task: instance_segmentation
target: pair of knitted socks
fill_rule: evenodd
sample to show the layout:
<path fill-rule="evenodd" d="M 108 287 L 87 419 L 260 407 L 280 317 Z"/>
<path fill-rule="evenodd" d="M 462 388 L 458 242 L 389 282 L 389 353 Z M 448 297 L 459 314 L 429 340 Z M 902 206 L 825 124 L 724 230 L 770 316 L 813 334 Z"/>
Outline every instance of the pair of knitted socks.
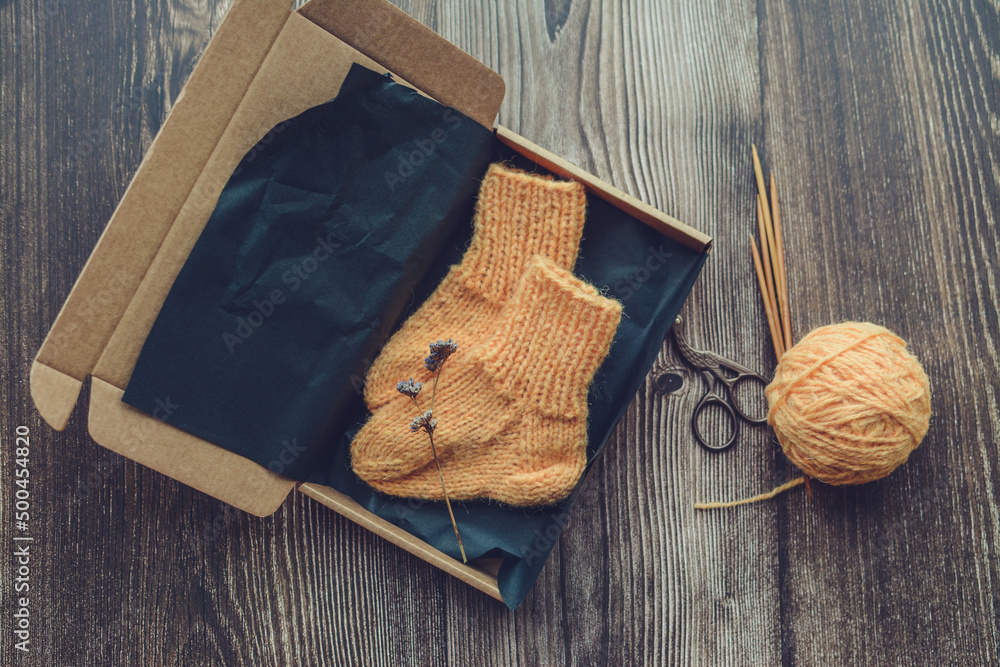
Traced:
<path fill-rule="evenodd" d="M 430 386 L 419 395 L 420 409 L 395 389 L 398 382 L 412 378 L 425 383 L 433 378 L 423 362 L 432 341 L 450 337 L 460 346 L 442 370 L 434 400 L 435 444 L 451 499 L 491 498 L 508 504 L 525 506 L 549 504 L 567 497 L 586 465 L 587 390 L 606 354 L 620 319 L 621 305 L 572 275 L 585 216 L 585 193 L 580 183 L 559 181 L 492 165 L 485 176 L 478 198 L 473 239 L 461 263 L 453 267 L 436 291 L 388 342 L 366 377 L 365 397 L 373 415 L 352 443 L 352 465 L 357 475 L 376 489 L 397 496 L 439 500 L 444 496 L 426 433 L 411 431 L 411 420 L 429 407 Z"/>

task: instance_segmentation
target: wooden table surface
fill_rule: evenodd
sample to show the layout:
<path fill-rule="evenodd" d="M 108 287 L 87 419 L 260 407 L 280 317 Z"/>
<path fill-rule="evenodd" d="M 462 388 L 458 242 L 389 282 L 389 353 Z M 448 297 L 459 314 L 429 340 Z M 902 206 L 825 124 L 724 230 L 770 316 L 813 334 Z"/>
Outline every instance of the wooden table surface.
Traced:
<path fill-rule="evenodd" d="M 28 366 L 110 215 L 229 3 L 175 0 L 102 1 L 0 1 L 0 188 L 3 345 L 0 663 L 42 665 L 584 664 L 832 665 L 997 664 L 1000 659 L 1000 404 L 1000 186 L 1000 10 L 994 0 L 826 0 L 758 2 L 403 1 L 401 7 L 501 73 L 509 87 L 499 122 L 716 238 L 715 248 L 684 310 L 692 342 L 770 374 L 774 364 L 746 241 L 754 223 L 751 141 L 777 176 L 783 206 L 793 334 L 846 319 L 871 320 L 897 331 L 926 366 L 933 388 L 931 431 L 907 464 L 884 480 L 857 487 L 816 486 L 810 503 L 801 487 L 772 501 L 729 511 L 694 513 L 694 500 L 735 498 L 763 491 L 795 474 L 763 427 L 746 428 L 734 450 L 713 456 L 694 445 L 688 419 L 703 388 L 695 375 L 667 399 L 640 391 L 589 479 L 562 538 L 525 604 L 516 613 L 297 493 L 272 518 L 255 519 L 102 449 L 88 438 L 83 400 L 63 433 L 48 428 L 34 411 L 28 392 Z M 13 633 L 14 433 L 19 424 L 30 428 L 32 497 L 31 654 L 15 654 Z M 661 361 L 677 364 L 667 343 Z"/>

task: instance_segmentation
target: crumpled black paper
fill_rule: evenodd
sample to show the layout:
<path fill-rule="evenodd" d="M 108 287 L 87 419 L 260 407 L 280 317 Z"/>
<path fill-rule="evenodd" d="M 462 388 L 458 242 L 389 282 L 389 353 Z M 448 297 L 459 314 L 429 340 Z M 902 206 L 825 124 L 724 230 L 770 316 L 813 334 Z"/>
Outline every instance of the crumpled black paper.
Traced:
<path fill-rule="evenodd" d="M 221 194 L 218 204 L 175 282 L 147 338 L 122 400 L 150 413 L 165 396 L 178 406 L 167 422 L 295 479 L 307 479 L 324 449 L 334 421 L 350 403 L 371 359 L 393 328 L 408 301 L 410 287 L 422 277 L 457 224 L 468 225 L 479 182 L 492 157 L 493 135 L 478 123 L 374 72 L 358 66 L 351 70 L 337 98 L 275 127 L 242 161 Z"/>
<path fill-rule="evenodd" d="M 349 465 L 349 443 L 368 415 L 361 394 L 361 379 L 385 339 L 432 291 L 469 245 L 475 193 L 489 163 L 501 159 L 535 172 L 545 171 L 515 154 L 476 122 L 356 65 L 337 98 L 276 127 L 271 140 L 248 153 L 220 197 L 219 204 L 176 281 L 143 348 L 123 400 L 151 414 L 164 396 L 179 406 L 166 421 L 292 478 L 332 486 L 373 512 L 457 559 L 459 552 L 445 504 L 389 497 L 373 490 L 355 476 Z M 623 303 L 623 317 L 610 352 L 590 388 L 589 454 L 592 464 L 639 388 L 706 257 L 675 242 L 594 196 L 588 196 L 588 215 L 575 273 Z M 505 602 L 513 610 L 525 599 L 567 521 L 580 486 L 563 504 L 542 508 L 512 508 L 488 501 L 454 503 L 468 557 L 503 557 L 497 581 Z"/>

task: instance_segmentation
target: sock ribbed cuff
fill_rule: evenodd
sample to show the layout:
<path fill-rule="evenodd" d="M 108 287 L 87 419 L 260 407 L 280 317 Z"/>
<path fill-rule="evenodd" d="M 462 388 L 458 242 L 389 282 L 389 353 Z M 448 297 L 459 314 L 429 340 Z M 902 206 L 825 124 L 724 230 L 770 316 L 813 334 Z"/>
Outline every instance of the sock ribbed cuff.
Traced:
<path fill-rule="evenodd" d="M 497 335 L 484 345 L 483 356 L 484 368 L 505 395 L 513 401 L 552 417 L 581 418 L 587 415 L 587 392 L 596 371 L 606 356 L 621 317 L 622 304 L 598 294 L 597 290 L 543 256 L 536 256 L 528 265 L 527 271 L 501 315 L 501 326 Z"/>
<path fill-rule="evenodd" d="M 475 218 L 475 231 L 471 244 L 462 261 L 460 272 L 462 282 L 467 288 L 491 301 L 504 301 L 513 292 L 529 261 L 535 255 L 545 255 L 562 268 L 571 269 L 575 263 L 585 217 L 586 197 L 583 185 L 574 181 L 561 181 L 493 164 L 488 170 L 480 189 Z"/>

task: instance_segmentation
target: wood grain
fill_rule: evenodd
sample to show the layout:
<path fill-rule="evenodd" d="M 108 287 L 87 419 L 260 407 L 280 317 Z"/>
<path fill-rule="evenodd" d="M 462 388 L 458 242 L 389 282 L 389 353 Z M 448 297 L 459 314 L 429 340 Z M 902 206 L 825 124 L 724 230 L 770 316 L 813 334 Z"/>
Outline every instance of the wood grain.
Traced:
<path fill-rule="evenodd" d="M 515 613 L 298 494 L 269 519 L 251 518 L 102 449 L 88 440 L 84 404 L 61 434 L 47 429 L 30 407 L 28 365 L 109 216 L 228 3 L 164 0 L 99 3 L 0 1 L 0 314 L 3 330 L 0 568 L 3 585 L 0 664 L 820 664 L 995 664 L 1000 661 L 1000 381 L 1000 79 L 1000 11 L 995 2 L 892 0 L 655 3 L 634 1 L 398 2 L 405 10 L 503 74 L 509 88 L 499 122 L 716 239 L 710 260 L 685 309 L 690 342 L 769 373 L 774 364 L 745 238 L 755 224 L 749 145 L 755 141 L 780 187 L 793 337 L 825 323 L 858 318 L 886 325 L 908 340 L 932 379 L 934 410 L 930 433 L 908 464 L 885 480 L 855 488 L 816 487 L 810 504 L 801 488 L 766 504 L 695 515 L 693 501 L 736 498 L 765 490 L 794 474 L 763 427 L 745 427 L 735 448 L 721 456 L 697 449 L 690 432 L 689 415 L 704 388 L 700 377 L 682 369 L 684 389 L 667 396 L 641 391 L 590 477 L 563 537 L 524 606 Z M 31 427 L 33 654 L 15 659 L 10 631 L 11 439 L 18 424 Z M 684 369 L 668 341 L 658 363 Z"/>

